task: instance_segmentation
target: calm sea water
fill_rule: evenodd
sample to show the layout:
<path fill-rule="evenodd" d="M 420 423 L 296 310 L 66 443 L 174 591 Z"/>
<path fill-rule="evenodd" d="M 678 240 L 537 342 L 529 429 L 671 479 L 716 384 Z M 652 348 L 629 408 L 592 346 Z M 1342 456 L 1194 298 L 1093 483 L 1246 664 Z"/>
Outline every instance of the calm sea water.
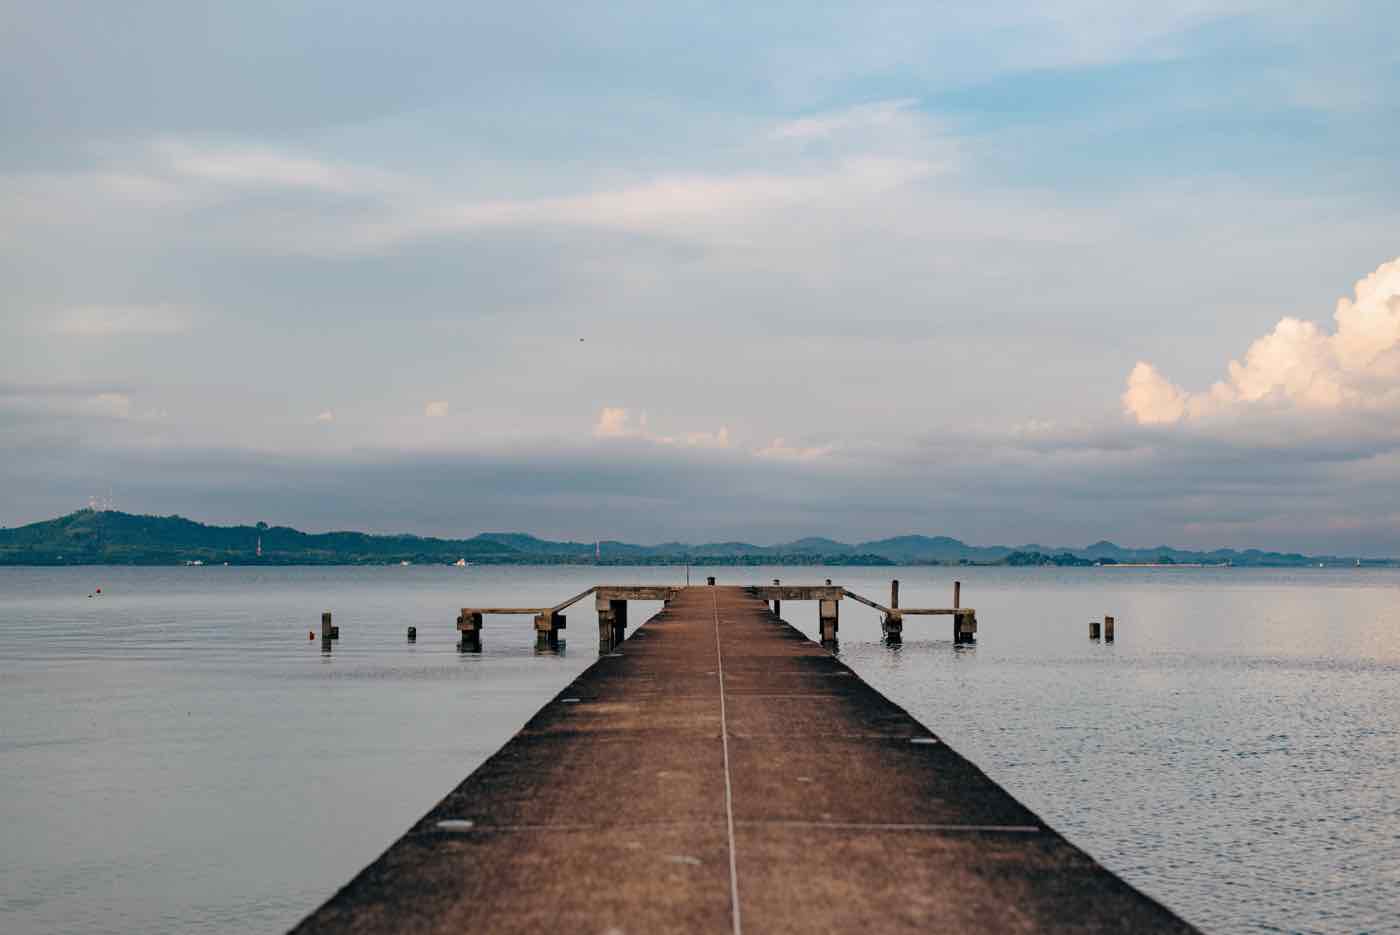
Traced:
<path fill-rule="evenodd" d="M 251 569 L 217 567 L 0 569 L 0 932 L 204 933 L 283 930 L 325 899 L 513 733 L 543 701 L 596 658 L 596 627 L 588 604 L 574 607 L 562 654 L 535 655 L 529 618 L 489 618 L 480 657 L 456 652 L 454 618 L 461 604 L 544 604 L 597 583 L 680 582 L 686 572 L 675 568 L 412 567 Z M 963 604 L 979 610 L 979 644 L 954 648 L 949 618 L 909 618 L 902 648 L 883 647 L 875 613 L 843 603 L 840 653 L 852 666 L 1102 862 L 1209 932 L 1400 932 L 1400 572 L 1390 570 L 699 568 L 726 583 L 832 579 L 876 598 L 898 574 L 904 606 L 947 605 L 953 578 L 963 580 Z M 329 608 L 344 635 L 328 656 L 306 637 Z M 1090 643 L 1086 623 L 1107 613 L 1119 620 L 1116 644 Z M 811 605 L 784 603 L 784 616 L 812 635 L 816 620 Z M 630 616 L 643 621 L 656 605 L 641 605 Z M 419 628 L 416 646 L 403 639 L 408 625 Z"/>

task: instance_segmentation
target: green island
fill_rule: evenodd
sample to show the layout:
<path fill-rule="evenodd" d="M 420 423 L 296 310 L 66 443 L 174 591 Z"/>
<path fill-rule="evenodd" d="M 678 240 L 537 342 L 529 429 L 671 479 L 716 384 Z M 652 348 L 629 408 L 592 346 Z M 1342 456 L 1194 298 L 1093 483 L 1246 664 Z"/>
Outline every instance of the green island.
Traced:
<path fill-rule="evenodd" d="M 851 544 L 816 536 L 768 546 L 736 541 L 692 545 L 678 542 L 644 545 L 608 540 L 597 542 L 552 541 L 521 533 L 484 533 L 461 539 L 426 537 L 407 534 L 383 535 L 349 531 L 311 533 L 265 523 L 231 526 L 208 525 L 178 516 L 156 516 L 84 509 L 61 517 L 12 528 L 0 528 L 0 565 L 171 564 L 290 565 L 319 564 L 460 564 L 743 565 L 919 565 L 1264 567 L 1395 566 L 1395 559 L 1308 555 L 1270 551 L 1223 549 L 1205 552 L 1164 547 L 1125 548 L 1104 540 L 1083 548 L 1059 548 L 1033 544 L 1016 547 L 970 545 L 953 537 L 909 535 Z"/>

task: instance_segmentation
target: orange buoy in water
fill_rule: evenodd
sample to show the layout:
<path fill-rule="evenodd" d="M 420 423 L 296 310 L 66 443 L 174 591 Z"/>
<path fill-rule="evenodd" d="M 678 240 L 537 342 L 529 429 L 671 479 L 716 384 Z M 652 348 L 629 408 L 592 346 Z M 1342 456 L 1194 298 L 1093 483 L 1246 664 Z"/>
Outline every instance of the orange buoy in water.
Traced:
<path fill-rule="evenodd" d="M 315 636 L 314 631 L 308 631 L 308 639 L 310 640 L 314 640 Z"/>

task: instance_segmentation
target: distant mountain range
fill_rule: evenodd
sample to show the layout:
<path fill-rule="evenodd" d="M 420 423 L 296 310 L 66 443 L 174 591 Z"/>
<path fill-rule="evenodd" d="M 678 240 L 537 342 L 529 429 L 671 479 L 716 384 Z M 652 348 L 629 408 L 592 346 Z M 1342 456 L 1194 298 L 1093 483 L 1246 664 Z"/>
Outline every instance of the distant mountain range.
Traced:
<path fill-rule="evenodd" d="M 853 544 L 815 537 L 769 546 L 730 542 L 693 545 L 675 542 L 641 546 L 612 540 L 592 543 L 548 541 L 523 533 L 484 533 L 465 540 L 343 532 L 312 534 L 281 526 L 209 526 L 177 516 L 157 517 L 110 511 L 81 510 L 65 516 L 16 528 L 0 528 L 0 565 L 225 563 L 242 565 L 427 563 L 532 564 L 831 564 L 888 565 L 931 564 L 1039 565 L 1184 564 L 1290 567 L 1322 565 L 1396 565 L 1396 561 L 1251 550 L 1190 551 L 1167 547 L 1125 548 L 1104 540 L 1083 548 L 1050 547 L 1034 544 L 1019 546 L 972 546 L 952 537 L 909 535 Z"/>

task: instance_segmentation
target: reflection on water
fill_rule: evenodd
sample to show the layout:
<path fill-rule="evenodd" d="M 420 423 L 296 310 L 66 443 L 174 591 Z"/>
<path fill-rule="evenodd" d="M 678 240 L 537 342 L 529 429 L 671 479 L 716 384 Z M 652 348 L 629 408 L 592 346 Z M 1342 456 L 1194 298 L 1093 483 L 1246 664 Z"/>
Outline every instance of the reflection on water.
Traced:
<path fill-rule="evenodd" d="M 463 604 L 527 605 L 562 599 L 594 583 L 682 583 L 684 568 L 258 568 L 0 569 L 0 928 L 6 932 L 223 932 L 284 929 L 341 885 L 516 730 L 544 700 L 595 659 L 591 614 L 575 610 L 574 650 L 536 654 L 532 619 L 488 617 L 480 654 L 459 652 L 454 618 Z M 817 582 L 827 576 L 879 601 L 897 575 L 904 607 L 948 605 L 954 578 L 963 580 L 962 604 L 978 611 L 978 644 L 954 647 L 949 617 L 906 617 L 902 646 L 884 646 L 877 613 L 847 600 L 841 607 L 840 653 L 853 667 L 1110 868 L 1210 931 L 1381 931 L 1400 917 L 1400 802 L 1395 793 L 1400 744 L 1400 573 L 1385 570 L 861 569 L 711 569 L 721 582 Z M 815 637 L 816 608 L 785 600 L 783 616 Z M 1109 613 L 1117 619 L 1116 643 L 1090 642 L 1086 623 Z M 342 635 L 324 652 L 315 630 L 329 608 Z M 632 609 L 633 623 L 655 612 L 653 604 Z"/>

